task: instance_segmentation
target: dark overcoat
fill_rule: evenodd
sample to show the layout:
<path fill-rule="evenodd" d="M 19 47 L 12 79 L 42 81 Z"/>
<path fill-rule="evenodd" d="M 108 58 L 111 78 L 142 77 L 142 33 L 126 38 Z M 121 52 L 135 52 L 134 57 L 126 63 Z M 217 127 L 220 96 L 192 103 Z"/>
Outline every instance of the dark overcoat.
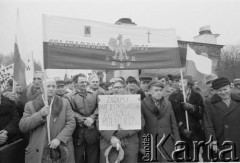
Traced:
<path fill-rule="evenodd" d="M 182 103 L 184 102 L 182 93 L 180 90 L 176 90 L 170 95 L 169 100 L 171 102 L 176 118 L 179 128 L 180 135 L 182 140 L 184 140 L 192 144 L 192 140 L 198 141 L 203 140 L 204 140 L 204 134 L 203 132 L 201 123 L 200 123 L 203 117 L 204 105 L 203 99 L 201 95 L 198 93 L 192 90 L 189 96 L 189 98 L 187 102 L 193 105 L 194 105 L 194 111 L 188 111 L 188 114 L 189 130 L 193 132 L 192 133 L 190 138 L 188 138 L 184 135 L 183 130 L 187 128 L 186 123 L 186 117 L 184 108 Z"/>
<path fill-rule="evenodd" d="M 229 140 L 235 143 L 236 147 L 236 153 L 238 158 L 240 158 L 240 125 L 239 121 L 240 115 L 240 97 L 236 95 L 232 94 L 231 97 L 231 103 L 229 107 L 224 103 L 218 95 L 215 95 L 210 99 L 205 102 L 204 122 L 204 129 L 206 137 L 207 142 L 208 141 L 210 136 L 212 135 L 214 141 L 218 141 L 219 145 L 218 148 L 222 149 L 226 147 L 220 145 L 226 140 Z"/>
<path fill-rule="evenodd" d="M 162 153 L 164 155 L 163 157 L 159 151 L 157 154 L 157 159 L 155 153 L 153 153 L 153 157 L 156 161 L 156 159 L 159 161 L 164 161 L 171 160 L 171 155 L 174 149 L 174 144 L 175 142 L 180 140 L 180 138 L 176 121 L 174 113 L 172 107 L 171 103 L 167 100 L 163 98 L 162 100 L 160 109 L 158 109 L 153 101 L 150 96 L 149 94 L 142 102 L 141 104 L 142 112 L 143 117 L 145 121 L 145 124 L 143 132 L 145 134 L 152 134 L 154 140 L 153 142 L 154 146 L 157 144 L 164 135 L 166 136 L 170 135 L 163 147 L 166 151 L 168 153 L 165 153 L 163 149 L 160 149 Z M 155 142 L 156 135 L 158 135 L 157 140 L 157 142 Z"/>

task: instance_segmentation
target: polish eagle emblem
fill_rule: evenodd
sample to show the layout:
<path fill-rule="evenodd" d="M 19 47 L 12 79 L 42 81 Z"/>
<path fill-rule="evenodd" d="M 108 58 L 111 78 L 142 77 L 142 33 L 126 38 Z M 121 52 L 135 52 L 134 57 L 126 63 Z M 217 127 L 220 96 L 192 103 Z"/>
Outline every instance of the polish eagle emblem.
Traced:
<path fill-rule="evenodd" d="M 131 41 L 129 40 L 131 39 L 125 39 L 123 43 L 123 38 L 121 34 L 119 34 L 119 35 L 116 39 L 114 38 L 110 38 L 109 43 L 108 41 L 108 46 L 110 50 L 115 52 L 115 56 L 114 54 L 113 59 L 117 59 L 121 61 L 125 60 L 124 59 L 128 60 L 129 58 L 128 54 L 127 56 L 127 51 L 131 51 L 133 46 L 132 45 Z"/>

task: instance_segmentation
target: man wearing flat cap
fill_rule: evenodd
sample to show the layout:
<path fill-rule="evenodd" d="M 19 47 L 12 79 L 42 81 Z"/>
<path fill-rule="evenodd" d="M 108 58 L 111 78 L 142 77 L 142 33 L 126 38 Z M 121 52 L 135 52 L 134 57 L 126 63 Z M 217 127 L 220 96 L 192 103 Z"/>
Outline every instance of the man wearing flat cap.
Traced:
<path fill-rule="evenodd" d="M 211 136 L 213 140 L 211 143 L 211 147 L 216 153 L 217 151 L 229 148 L 226 144 L 225 146 L 222 145 L 224 141 L 230 141 L 234 143 L 236 148 L 235 147 L 236 157 L 234 153 L 232 158 L 229 152 L 226 153 L 225 157 L 221 158 L 218 158 L 218 160 L 223 161 L 239 161 L 240 155 L 240 129 L 239 125 L 240 109 L 240 97 L 231 93 L 230 81 L 226 77 L 222 77 L 215 79 L 212 83 L 212 87 L 215 91 L 215 95 L 213 95 L 210 99 L 206 100 L 205 105 L 204 119 L 203 119 L 205 135 L 206 135 L 206 141 L 210 141 L 209 140 Z M 231 160 L 226 160 L 227 156 Z M 238 159 L 235 158 L 238 157 Z"/>
<path fill-rule="evenodd" d="M 234 79 L 233 84 L 233 86 L 231 92 L 233 94 L 240 95 L 240 79 Z"/>
<path fill-rule="evenodd" d="M 60 80 L 56 81 L 57 88 L 56 93 L 57 95 L 62 97 L 66 97 L 66 94 L 69 92 L 66 91 L 67 87 L 66 86 L 66 82 L 63 80 Z"/>
<path fill-rule="evenodd" d="M 140 81 L 140 86 L 141 90 L 145 93 L 146 97 L 148 94 L 148 92 L 149 88 L 148 90 L 148 84 L 152 81 L 152 77 L 146 76 L 148 75 L 143 75 L 141 74 L 139 79 Z"/>
<path fill-rule="evenodd" d="M 168 136 L 170 133 L 173 139 L 167 139 L 163 146 L 166 151 L 162 150 L 160 151 L 164 154 L 162 156 L 160 152 L 158 152 L 157 155 L 154 151 L 153 155 L 153 161 L 160 162 L 171 160 L 171 155 L 174 149 L 174 145 L 180 138 L 176 121 L 172 106 L 170 102 L 164 98 L 163 93 L 164 86 L 163 85 L 159 80 L 154 80 L 150 82 L 148 86 L 149 90 L 149 95 L 142 101 L 141 106 L 142 112 L 145 122 L 145 126 L 143 129 L 142 134 L 151 134 L 155 138 L 158 133 L 158 135 L 157 140 L 153 139 L 153 144 L 157 144 L 164 135 Z M 139 148 L 141 152 L 144 153 L 143 146 Z"/>

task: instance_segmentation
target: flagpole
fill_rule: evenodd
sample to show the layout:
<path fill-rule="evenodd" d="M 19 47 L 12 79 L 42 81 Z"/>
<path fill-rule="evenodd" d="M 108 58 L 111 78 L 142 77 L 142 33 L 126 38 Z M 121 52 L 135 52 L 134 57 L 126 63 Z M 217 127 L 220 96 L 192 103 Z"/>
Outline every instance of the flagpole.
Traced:
<path fill-rule="evenodd" d="M 186 103 L 186 94 L 185 89 L 183 83 L 183 75 L 182 68 L 180 68 L 181 82 L 183 93 L 184 103 Z M 188 117 L 188 113 L 189 112 L 185 111 L 186 123 L 188 131 L 189 129 L 189 124 Z"/>
<path fill-rule="evenodd" d="M 47 76 L 46 73 L 46 69 L 44 69 L 44 74 L 43 85 L 43 89 L 44 101 L 45 107 L 48 107 L 49 106 L 48 102 L 47 91 L 46 80 Z M 49 144 L 51 142 L 50 131 L 50 124 L 51 110 L 52 109 L 50 106 L 50 111 L 48 115 L 47 116 L 47 132 L 48 140 Z"/>

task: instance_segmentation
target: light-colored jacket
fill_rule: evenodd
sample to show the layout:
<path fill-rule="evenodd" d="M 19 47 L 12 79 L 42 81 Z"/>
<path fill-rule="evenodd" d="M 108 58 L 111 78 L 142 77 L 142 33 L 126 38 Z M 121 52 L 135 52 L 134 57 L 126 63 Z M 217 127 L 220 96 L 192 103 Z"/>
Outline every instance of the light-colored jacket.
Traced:
<path fill-rule="evenodd" d="M 46 118 L 42 118 L 40 111 L 44 104 L 43 105 L 42 94 L 35 99 L 35 100 L 31 101 L 26 104 L 23 116 L 19 124 L 20 130 L 24 133 L 30 132 L 30 137 L 29 144 L 26 149 L 25 156 L 25 163 L 41 163 L 42 161 L 44 148 L 48 145 L 47 135 Z M 67 163 L 74 163 L 74 152 L 72 140 L 72 134 L 75 128 L 76 124 L 73 112 L 69 103 L 67 100 L 56 95 L 52 107 L 52 111 L 50 123 L 51 136 L 51 140 L 55 139 L 55 138 L 59 140 L 67 146 L 69 153 L 69 155 Z"/>

